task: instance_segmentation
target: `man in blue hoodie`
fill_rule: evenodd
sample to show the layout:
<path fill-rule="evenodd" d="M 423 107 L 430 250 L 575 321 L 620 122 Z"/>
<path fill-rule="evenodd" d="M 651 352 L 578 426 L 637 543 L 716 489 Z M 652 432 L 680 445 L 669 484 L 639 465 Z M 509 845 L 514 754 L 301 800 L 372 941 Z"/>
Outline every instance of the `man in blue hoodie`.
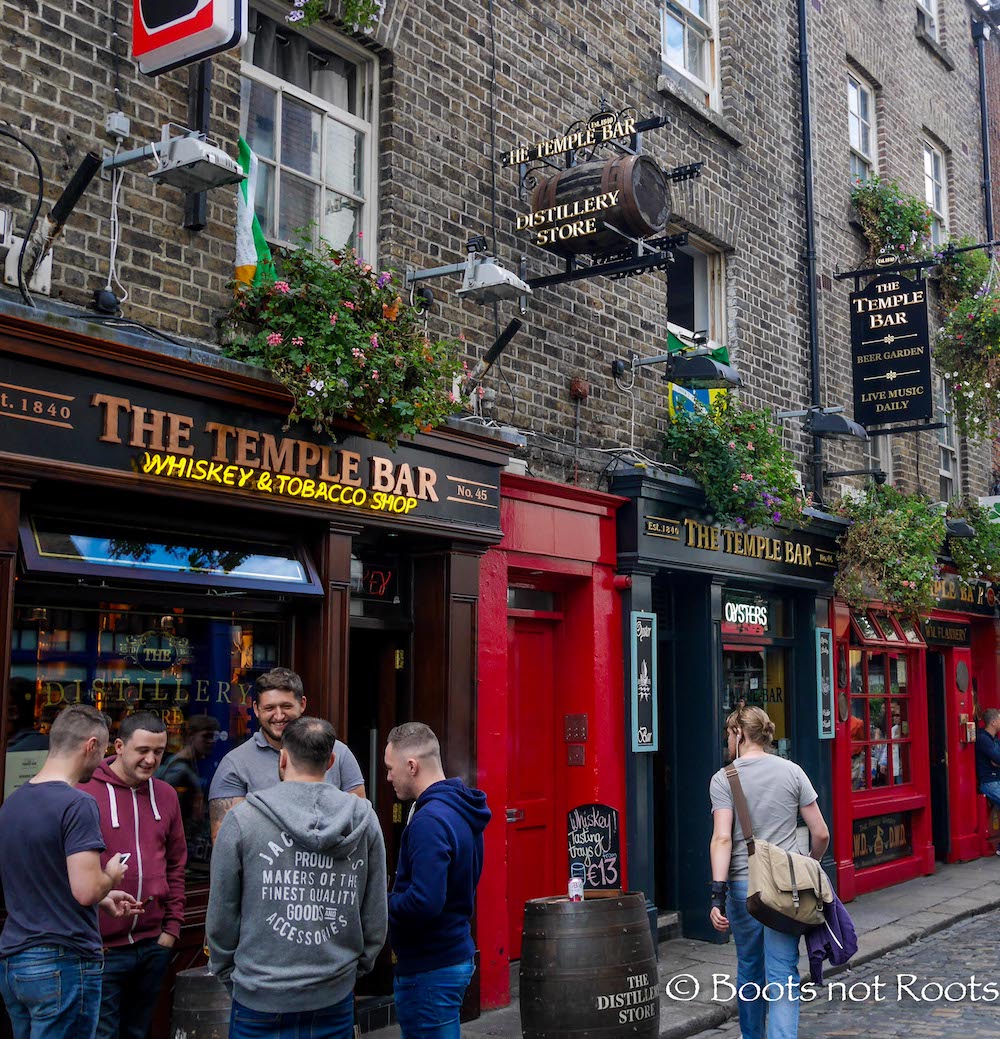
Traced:
<path fill-rule="evenodd" d="M 403 832 L 394 886 L 389 898 L 389 937 L 396 960 L 394 990 L 397 1018 L 404 1039 L 457 1039 L 460 1035 L 459 1010 L 473 973 L 475 948 L 470 926 L 484 857 L 483 832 L 491 816 L 483 791 L 468 788 L 461 779 L 444 777 L 438 738 L 426 724 L 410 722 L 390 730 L 384 758 L 388 778 L 399 800 L 415 800 L 408 824 Z"/>

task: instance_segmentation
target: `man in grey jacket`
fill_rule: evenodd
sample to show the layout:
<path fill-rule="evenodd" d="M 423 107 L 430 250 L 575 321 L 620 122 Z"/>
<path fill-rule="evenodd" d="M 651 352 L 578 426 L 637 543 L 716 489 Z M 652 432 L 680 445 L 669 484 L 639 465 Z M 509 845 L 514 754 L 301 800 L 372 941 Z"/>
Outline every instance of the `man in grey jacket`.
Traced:
<path fill-rule="evenodd" d="M 323 780 L 334 759 L 335 730 L 327 721 L 304 716 L 285 726 L 279 760 L 280 784 L 251 794 L 225 816 L 212 856 L 210 896 L 206 924 L 211 969 L 233 994 L 230 1039 L 264 1036 L 275 1039 L 307 1034 L 320 1039 L 350 1039 L 353 1034 L 353 991 L 356 978 L 370 971 L 386 937 L 387 915 L 385 846 L 377 817 L 369 801 L 344 793 Z"/>

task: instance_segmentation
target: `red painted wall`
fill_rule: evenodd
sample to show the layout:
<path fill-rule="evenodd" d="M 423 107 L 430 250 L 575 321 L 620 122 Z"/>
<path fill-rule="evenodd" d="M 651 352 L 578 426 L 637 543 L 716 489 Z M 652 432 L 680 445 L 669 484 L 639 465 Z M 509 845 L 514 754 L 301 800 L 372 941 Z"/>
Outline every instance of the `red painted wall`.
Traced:
<path fill-rule="evenodd" d="M 511 581 L 558 591 L 563 612 L 558 713 L 587 713 L 589 721 L 584 767 L 561 766 L 557 818 L 579 803 L 601 801 L 621 811 L 621 833 L 625 833 L 624 720 L 623 660 L 620 595 L 613 587 L 616 553 L 615 512 L 624 499 L 549 482 L 505 474 L 502 480 L 501 523 L 505 539 L 482 560 L 479 609 L 478 780 L 494 813 L 487 831 L 485 863 L 477 898 L 477 937 L 481 960 L 481 1001 L 484 1009 L 509 1004 L 509 984 L 506 810 L 509 770 L 523 764 L 508 760 L 507 588 Z M 558 876 L 567 870 L 565 845 L 558 848 Z M 558 761 L 565 762 L 563 746 L 558 746 Z"/>

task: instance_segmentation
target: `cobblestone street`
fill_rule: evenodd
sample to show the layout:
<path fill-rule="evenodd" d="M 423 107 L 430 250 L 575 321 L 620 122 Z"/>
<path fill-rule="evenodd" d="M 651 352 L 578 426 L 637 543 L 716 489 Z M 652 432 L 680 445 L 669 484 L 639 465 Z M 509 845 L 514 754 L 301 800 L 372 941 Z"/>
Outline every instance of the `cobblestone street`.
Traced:
<path fill-rule="evenodd" d="M 995 1037 L 998 1033 L 997 1014 L 1000 1007 L 1000 954 L 997 943 L 1000 913 L 996 911 L 962 922 L 853 970 L 826 979 L 812 1002 L 803 1005 L 799 1033 L 800 1039 L 839 1039 L 843 1037 L 908 1037 L 918 1039 Z M 739 1039 L 740 1031 L 735 1023 L 700 1033 L 695 1039 Z"/>

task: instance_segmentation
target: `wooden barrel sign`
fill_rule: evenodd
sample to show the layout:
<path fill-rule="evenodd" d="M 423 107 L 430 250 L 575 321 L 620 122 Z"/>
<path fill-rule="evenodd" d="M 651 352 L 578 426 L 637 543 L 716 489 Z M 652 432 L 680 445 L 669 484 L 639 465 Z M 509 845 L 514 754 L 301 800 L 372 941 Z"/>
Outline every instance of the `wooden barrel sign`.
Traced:
<path fill-rule="evenodd" d="M 225 988 L 215 975 L 211 974 L 206 966 L 181 971 L 176 974 L 170 1033 L 171 1039 L 228 1039 L 231 1007 L 231 1000 Z"/>
<path fill-rule="evenodd" d="M 523 1039 L 620 1039 L 625 1036 L 654 1038 L 658 1035 L 660 1006 L 657 964 L 643 894 L 637 893 L 598 896 L 574 903 L 564 897 L 526 901 L 519 978 L 519 999 Z"/>
<path fill-rule="evenodd" d="M 620 154 L 606 161 L 581 163 L 540 181 L 533 193 L 531 204 L 535 241 L 550 251 L 567 256 L 584 254 L 597 256 L 626 251 L 630 246 L 629 240 L 602 225 L 608 224 L 632 238 L 641 238 L 660 233 L 665 229 L 670 213 L 668 182 L 662 170 L 649 157 Z M 549 218 L 540 221 L 539 215 Z"/>

